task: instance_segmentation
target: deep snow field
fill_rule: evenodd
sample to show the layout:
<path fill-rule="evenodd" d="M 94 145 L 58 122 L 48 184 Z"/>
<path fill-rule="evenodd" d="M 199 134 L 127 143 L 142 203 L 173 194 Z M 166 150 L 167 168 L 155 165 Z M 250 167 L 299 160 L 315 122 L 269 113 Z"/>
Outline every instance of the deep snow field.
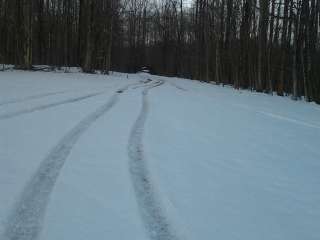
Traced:
<path fill-rule="evenodd" d="M 320 240 L 320 106 L 302 101 L 293 101 L 288 98 L 250 92 L 188 80 L 140 74 L 113 73 L 109 76 L 77 73 L 58 73 L 8 71 L 0 73 L 0 240 L 82 240 L 121 239 L 191 240 Z"/>

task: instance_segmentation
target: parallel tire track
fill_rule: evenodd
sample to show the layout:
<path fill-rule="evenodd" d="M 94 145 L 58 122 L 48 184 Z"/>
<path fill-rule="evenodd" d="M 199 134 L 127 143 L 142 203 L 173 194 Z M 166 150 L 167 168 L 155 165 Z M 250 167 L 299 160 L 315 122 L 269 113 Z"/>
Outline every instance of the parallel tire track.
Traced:
<path fill-rule="evenodd" d="M 141 216 L 149 235 L 152 240 L 177 240 L 178 238 L 174 232 L 167 218 L 162 210 L 161 204 L 153 187 L 146 164 L 146 160 L 144 154 L 142 141 L 143 137 L 144 127 L 149 109 L 148 98 L 148 91 L 163 84 L 165 82 L 161 80 L 160 81 L 144 89 L 142 93 L 143 97 L 142 109 L 132 129 L 128 145 L 128 154 L 130 161 L 130 172 L 137 200 L 140 210 Z"/>
<path fill-rule="evenodd" d="M 8 113 L 2 114 L 0 116 L 0 120 L 7 119 L 19 116 L 25 114 L 43 110 L 61 105 L 78 102 L 86 99 L 100 95 L 104 93 L 104 91 L 100 91 L 100 92 L 93 93 L 78 97 L 68 99 L 59 101 L 52 103 L 42 105 L 16 111 Z"/>
<path fill-rule="evenodd" d="M 47 204 L 56 181 L 63 166 L 73 147 L 81 136 L 90 126 L 93 123 L 107 112 L 117 103 L 119 95 L 120 94 L 128 89 L 133 84 L 130 84 L 123 88 L 118 90 L 110 99 L 108 102 L 100 107 L 94 112 L 86 117 L 81 121 L 63 137 L 53 149 L 49 153 L 41 163 L 38 169 L 27 184 L 24 189 L 18 201 L 15 205 L 9 217 L 4 230 L 4 234 L 1 240 L 34 240 L 38 239 L 41 230 Z"/>
<path fill-rule="evenodd" d="M 17 103 L 24 102 L 30 100 L 38 99 L 43 98 L 50 96 L 61 94 L 65 93 L 67 91 L 58 91 L 60 92 L 55 92 L 45 93 L 29 96 L 22 98 L 14 99 L 2 102 L 0 102 L 0 106 L 2 106 Z"/>

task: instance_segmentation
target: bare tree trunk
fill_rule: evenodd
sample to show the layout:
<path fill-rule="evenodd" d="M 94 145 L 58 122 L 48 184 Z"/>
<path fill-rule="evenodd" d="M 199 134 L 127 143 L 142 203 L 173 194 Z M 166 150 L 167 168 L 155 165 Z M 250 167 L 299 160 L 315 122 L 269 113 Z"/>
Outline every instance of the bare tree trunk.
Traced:
<path fill-rule="evenodd" d="M 287 51 L 287 44 L 288 46 L 287 38 L 288 20 L 289 0 L 284 0 L 284 11 L 283 24 L 281 38 L 281 45 L 282 49 L 281 58 L 281 64 L 280 71 L 279 82 L 277 90 L 278 95 L 283 96 L 284 92 L 284 82 L 286 69 Z"/>
<path fill-rule="evenodd" d="M 266 63 L 265 59 L 266 57 L 267 37 L 268 16 L 268 12 L 269 6 L 268 0 L 260 0 L 260 4 L 259 29 L 259 43 L 258 64 L 258 80 L 256 88 L 257 91 L 260 92 L 264 89 L 265 76 L 266 72 Z"/>
<path fill-rule="evenodd" d="M 28 70 L 32 68 L 32 14 L 32 0 L 24 0 L 20 2 L 22 4 L 21 9 L 22 20 L 21 25 L 22 31 L 18 33 L 18 46 L 20 46 L 23 48 L 19 49 L 18 47 L 17 51 L 22 51 L 22 54 L 18 54 L 18 56 L 21 56 L 16 64 L 16 68 L 24 69 Z"/>
<path fill-rule="evenodd" d="M 86 14 L 85 13 L 86 17 L 86 30 L 87 30 L 85 34 L 86 42 L 85 54 L 83 67 L 82 68 L 83 72 L 90 73 L 94 72 L 93 71 L 92 64 L 93 44 L 92 34 L 92 30 L 93 6 L 93 0 L 85 0 L 86 4 L 86 10 L 85 8 Z"/>
<path fill-rule="evenodd" d="M 113 32 L 113 25 L 114 15 L 113 11 L 114 7 L 113 4 L 113 0 L 111 0 L 110 12 L 110 16 L 108 32 L 108 47 L 107 45 L 106 66 L 105 73 L 109 73 L 109 72 L 111 68 L 111 58 L 112 50 Z"/>
<path fill-rule="evenodd" d="M 292 88 L 292 98 L 293 100 L 297 100 L 298 98 L 298 88 L 297 69 L 297 65 L 298 51 L 297 47 L 298 43 L 298 35 L 299 31 L 298 18 L 297 16 L 294 21 L 294 26 L 293 24 L 294 29 L 293 34 L 293 46 L 292 65 L 292 79 L 293 83 Z M 293 13 L 293 4 L 291 7 L 291 13 Z M 297 15 L 298 17 L 299 13 L 297 13 Z"/>
<path fill-rule="evenodd" d="M 271 94 L 273 93 L 273 81 L 272 66 L 271 68 L 273 53 L 273 49 L 274 41 L 273 43 L 274 35 L 274 25 L 275 7 L 275 0 L 272 0 L 271 3 L 271 16 L 269 26 L 269 37 L 268 52 L 267 63 L 268 61 L 267 73 L 268 87 L 267 91 Z"/>

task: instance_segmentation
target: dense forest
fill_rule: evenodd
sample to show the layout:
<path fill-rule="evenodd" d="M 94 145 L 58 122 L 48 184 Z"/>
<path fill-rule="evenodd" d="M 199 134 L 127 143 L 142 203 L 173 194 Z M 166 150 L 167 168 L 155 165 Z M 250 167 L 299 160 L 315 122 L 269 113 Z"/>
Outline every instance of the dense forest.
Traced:
<path fill-rule="evenodd" d="M 190 1 L 180 0 L 0 0 L 0 63 L 12 64 L 21 69 L 32 69 L 32 65 L 71 66 L 80 66 L 85 73 L 101 69 L 105 74 L 112 70 L 134 72 L 145 65 L 158 74 L 183 77 L 232 85 L 236 88 L 242 88 L 281 95 L 290 94 L 294 100 L 304 95 L 306 100 L 320 102 L 320 0 L 194 0 Z"/>

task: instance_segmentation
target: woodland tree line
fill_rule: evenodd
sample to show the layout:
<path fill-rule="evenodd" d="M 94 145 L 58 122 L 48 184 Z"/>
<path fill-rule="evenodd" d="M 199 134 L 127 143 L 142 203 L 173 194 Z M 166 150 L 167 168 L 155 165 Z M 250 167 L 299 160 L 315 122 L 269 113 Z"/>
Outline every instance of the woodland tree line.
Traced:
<path fill-rule="evenodd" d="M 10 63 L 21 69 L 32 69 L 32 65 L 73 66 L 80 66 L 84 72 L 90 73 L 97 69 L 106 73 L 110 70 L 133 72 L 144 66 L 148 66 L 157 74 L 186 77 L 200 80 L 232 85 L 236 88 L 243 88 L 281 95 L 291 94 L 294 99 L 304 96 L 309 101 L 320 102 L 320 0 L 192 0 L 192 2 L 183 0 L 0 0 L 0 63 Z"/>

